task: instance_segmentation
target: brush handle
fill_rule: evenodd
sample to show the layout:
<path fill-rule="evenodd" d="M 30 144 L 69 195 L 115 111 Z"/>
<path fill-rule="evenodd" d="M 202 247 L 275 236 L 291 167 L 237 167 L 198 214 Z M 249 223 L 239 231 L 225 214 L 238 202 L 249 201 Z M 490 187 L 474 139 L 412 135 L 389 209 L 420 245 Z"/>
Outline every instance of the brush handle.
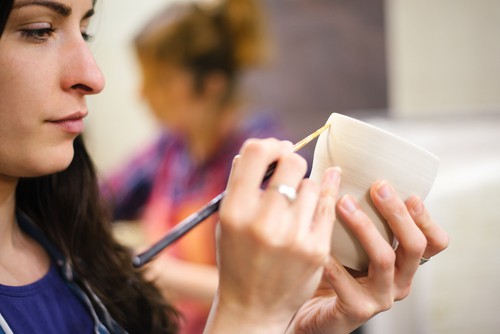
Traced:
<path fill-rule="evenodd" d="M 137 268 L 142 266 L 152 260 L 152 258 L 162 251 L 164 249 L 176 241 L 213 214 L 219 210 L 220 204 L 225 195 L 225 191 L 223 191 L 198 211 L 192 214 L 178 224 L 173 228 L 160 240 L 144 252 L 134 257 L 132 261 L 133 265 Z M 271 177 L 275 170 L 278 162 L 273 162 L 267 169 L 262 182 L 266 181 Z"/>

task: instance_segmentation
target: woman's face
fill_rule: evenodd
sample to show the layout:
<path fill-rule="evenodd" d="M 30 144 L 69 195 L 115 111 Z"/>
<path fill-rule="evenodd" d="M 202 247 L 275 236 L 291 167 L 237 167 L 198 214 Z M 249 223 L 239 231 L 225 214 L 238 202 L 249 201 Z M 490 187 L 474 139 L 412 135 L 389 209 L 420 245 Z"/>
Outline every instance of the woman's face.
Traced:
<path fill-rule="evenodd" d="M 150 106 L 153 113 L 161 123 L 170 128 L 183 132 L 195 116 L 197 110 L 204 108 L 205 103 L 205 99 L 204 95 L 196 90 L 193 74 L 179 66 L 169 65 L 165 62 L 157 62 L 151 61 L 146 63 L 142 61 L 143 78 L 142 95 Z"/>
<path fill-rule="evenodd" d="M 73 139 L 83 131 L 83 119 L 88 113 L 85 96 L 98 93 L 103 89 L 104 80 L 86 44 L 86 31 L 93 8 L 92 0 L 15 0 L 13 9 L 0 40 L 0 177 L 20 177 L 44 175 L 62 170 L 68 166 L 73 157 Z"/>

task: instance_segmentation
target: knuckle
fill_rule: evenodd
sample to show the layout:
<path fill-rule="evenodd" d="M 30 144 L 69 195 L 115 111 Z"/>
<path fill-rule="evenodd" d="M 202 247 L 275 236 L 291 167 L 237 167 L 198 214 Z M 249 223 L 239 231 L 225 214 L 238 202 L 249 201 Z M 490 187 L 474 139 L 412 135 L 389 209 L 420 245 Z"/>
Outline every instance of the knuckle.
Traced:
<path fill-rule="evenodd" d="M 316 265 L 320 266 L 324 265 L 329 255 L 329 248 L 324 245 L 317 245 L 311 249 L 308 253 L 309 253 L 309 257 L 312 263 Z"/>
<path fill-rule="evenodd" d="M 256 225 L 251 225 L 248 229 L 248 236 L 257 243 L 260 244 L 271 244 L 271 241 L 266 237 L 265 233 L 263 233 L 262 229 L 257 227 Z"/>
<path fill-rule="evenodd" d="M 266 146 L 262 145 L 263 140 L 255 139 L 251 138 L 253 139 L 247 139 L 243 144 L 241 148 L 241 154 L 244 155 L 256 155 L 261 154 L 265 151 L 265 147 Z"/>
<path fill-rule="evenodd" d="M 411 291 L 411 286 L 409 283 L 408 285 L 404 287 L 399 289 L 396 294 L 394 300 L 396 301 L 400 301 L 408 297 Z"/>
<path fill-rule="evenodd" d="M 290 234 L 282 239 L 280 245 L 283 248 L 294 254 L 303 258 L 312 258 L 313 256 L 314 250 L 307 246 L 307 240 L 299 235 Z"/>
<path fill-rule="evenodd" d="M 394 299 L 392 298 L 384 298 L 384 300 L 379 303 L 377 313 L 383 312 L 388 310 L 391 309 L 394 303 Z"/>
<path fill-rule="evenodd" d="M 324 265 L 329 254 L 329 248 L 317 243 L 313 243 L 303 237 L 291 234 L 292 235 L 286 235 L 281 238 L 271 238 L 264 240 L 263 235 L 256 235 L 256 236 L 260 242 L 266 242 L 270 248 L 289 254 L 312 267 L 319 267 Z"/>
<path fill-rule="evenodd" d="M 394 299 L 392 295 L 393 294 L 386 294 L 383 298 L 379 298 L 375 300 L 370 303 L 366 303 L 365 311 L 360 315 L 364 317 L 365 321 L 370 318 L 377 314 L 388 310 L 391 309 L 394 303 Z M 363 320 L 361 317 L 359 320 Z"/>
<path fill-rule="evenodd" d="M 295 153 L 290 153 L 292 154 L 287 154 L 283 156 L 279 159 L 281 164 L 285 164 L 291 168 L 300 171 L 304 175 L 307 170 L 307 163 L 305 159 L 299 155 Z"/>
<path fill-rule="evenodd" d="M 283 142 L 275 138 L 257 139 L 259 138 L 250 138 L 245 141 L 242 145 L 240 151 L 240 155 L 247 156 L 251 158 L 262 156 L 269 156 L 279 151 L 283 146 Z"/>
<path fill-rule="evenodd" d="M 425 213 L 421 213 L 421 214 L 417 216 L 413 215 L 414 220 L 421 230 L 425 232 L 426 231 L 431 231 L 433 226 L 435 225 L 434 221 L 433 221 L 430 216 L 427 212 Z"/>
<path fill-rule="evenodd" d="M 395 199 L 395 200 L 390 202 L 387 208 L 388 212 L 388 215 L 389 219 L 400 220 L 404 219 L 407 215 L 407 209 L 404 205 L 399 199 Z"/>
<path fill-rule="evenodd" d="M 418 233 L 418 234 L 414 236 L 409 244 L 405 246 L 406 253 L 413 256 L 418 257 L 422 256 L 427 246 L 427 240 L 423 234 L 422 233 Z"/>
<path fill-rule="evenodd" d="M 383 247 L 385 248 L 379 250 L 377 254 L 373 256 L 371 260 L 374 264 L 382 270 L 384 271 L 391 270 L 394 268 L 396 259 L 396 255 L 393 249 L 388 246 L 389 247 Z"/>
<path fill-rule="evenodd" d="M 449 245 L 449 237 L 445 232 L 444 235 L 437 241 L 436 242 L 437 247 L 438 251 L 439 252 L 440 252 L 446 249 Z"/>
<path fill-rule="evenodd" d="M 395 220 L 400 220 L 408 215 L 408 210 L 406 206 L 401 199 L 397 196 L 392 196 L 392 198 L 386 201 L 382 201 L 382 202 L 375 197 L 375 199 L 372 195 L 372 199 L 374 199 L 374 204 L 386 219 Z"/>
<path fill-rule="evenodd" d="M 318 224 L 325 224 L 325 223 L 329 224 L 333 222 L 335 217 L 335 209 L 334 205 L 328 205 L 328 203 L 325 203 L 320 201 L 317 206 L 316 208 L 315 219 L 315 223 Z"/>

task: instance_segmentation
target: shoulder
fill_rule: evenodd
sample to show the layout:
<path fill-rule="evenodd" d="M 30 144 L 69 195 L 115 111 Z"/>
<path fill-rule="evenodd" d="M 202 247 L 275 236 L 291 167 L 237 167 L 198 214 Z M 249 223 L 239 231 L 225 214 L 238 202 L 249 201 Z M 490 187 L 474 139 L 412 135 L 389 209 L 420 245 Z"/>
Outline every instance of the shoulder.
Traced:
<path fill-rule="evenodd" d="M 286 137 L 285 128 L 283 124 L 280 119 L 278 114 L 269 110 L 254 110 L 247 115 L 242 123 L 240 130 L 247 138 L 263 138 L 272 137 L 280 139 L 285 139 Z"/>

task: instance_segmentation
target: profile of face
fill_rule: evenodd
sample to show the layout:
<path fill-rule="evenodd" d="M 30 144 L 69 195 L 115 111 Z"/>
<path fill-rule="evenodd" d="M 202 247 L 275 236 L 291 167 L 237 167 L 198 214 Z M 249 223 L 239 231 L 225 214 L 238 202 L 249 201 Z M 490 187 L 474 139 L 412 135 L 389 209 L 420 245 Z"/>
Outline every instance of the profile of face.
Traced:
<path fill-rule="evenodd" d="M 205 76 L 201 88 L 197 87 L 195 76 L 192 72 L 185 68 L 172 62 L 162 61 L 143 61 L 141 62 L 142 70 L 142 95 L 148 104 L 155 117 L 165 126 L 176 131 L 185 132 L 195 120 L 202 120 L 209 116 L 210 112 L 215 109 L 220 108 L 222 99 L 225 94 L 227 82 L 222 74 L 213 73 Z"/>
<path fill-rule="evenodd" d="M 88 24 L 93 12 L 93 0 L 15 0 L 13 8 L 0 40 L 0 175 L 4 177 L 25 177 L 49 174 L 66 169 L 73 157 L 73 141 L 83 130 L 83 120 L 88 111 L 85 99 L 86 95 L 99 93 L 104 87 L 104 79 L 91 54 L 86 41 Z"/>
<path fill-rule="evenodd" d="M 142 64 L 142 96 L 149 105 L 152 112 L 159 121 L 166 126 L 173 129 L 182 130 L 186 118 L 196 106 L 196 101 L 202 97 L 195 93 L 194 84 L 194 79 L 192 74 L 178 66 L 152 61 Z"/>

